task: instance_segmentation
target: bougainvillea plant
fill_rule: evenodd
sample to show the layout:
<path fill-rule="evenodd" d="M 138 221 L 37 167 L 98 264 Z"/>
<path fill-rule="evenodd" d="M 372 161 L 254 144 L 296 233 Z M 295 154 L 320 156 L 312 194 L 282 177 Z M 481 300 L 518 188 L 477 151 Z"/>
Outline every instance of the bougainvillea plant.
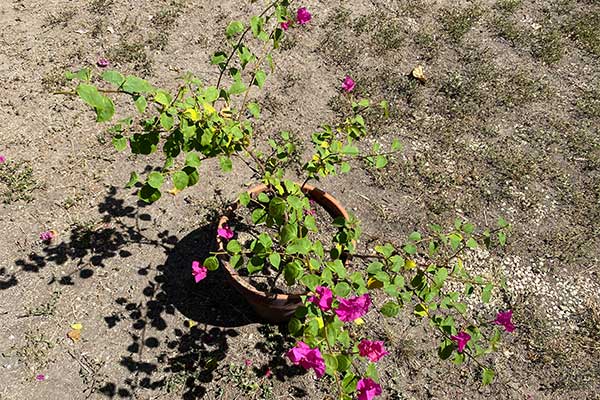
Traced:
<path fill-rule="evenodd" d="M 325 124 L 311 136 L 312 154 L 302 162 L 290 133 L 283 132 L 264 143 L 254 143 L 253 134 L 261 113 L 260 105 L 251 98 L 253 88 L 263 89 L 268 73 L 275 70 L 274 55 L 285 35 L 310 23 L 312 16 L 306 6 L 291 10 L 288 0 L 276 0 L 247 23 L 238 20 L 230 23 L 224 31 L 229 50 L 216 52 L 209 61 L 219 69 L 218 79 L 212 86 L 192 74 L 184 75 L 174 92 L 158 88 L 141 78 L 105 69 L 109 63 L 98 64 L 103 70 L 98 79 L 89 68 L 68 73 L 67 78 L 76 84 L 74 90 L 60 93 L 77 95 L 95 111 L 97 123 L 111 122 L 116 109 L 110 95 L 122 95 L 130 98 L 137 114 L 111 123 L 112 144 L 119 152 L 128 148 L 133 154 L 147 155 L 160 151 L 165 155 L 162 167 L 142 177 L 133 171 L 127 187 L 139 186 L 138 197 L 147 202 L 157 201 L 165 190 L 174 195 L 200 181 L 199 169 L 204 159 L 217 158 L 223 171 L 233 169 L 232 158 L 240 158 L 269 189 L 254 198 L 244 191 L 237 202 L 248 209 L 252 225 L 265 228 L 256 238 L 241 240 L 230 226 L 219 227 L 218 234 L 226 244 L 224 254 L 235 268 L 245 270 L 249 275 L 274 272 L 271 290 L 280 276 L 289 287 L 302 287 L 303 303 L 289 322 L 289 332 L 299 340 L 286 354 L 291 363 L 313 371 L 318 379 L 329 374 L 336 383 L 340 398 L 367 400 L 383 394 L 376 364 L 390 353 L 385 342 L 367 337 L 362 327 L 371 319 L 370 314 L 393 318 L 405 307 L 417 318 L 428 320 L 438 340 L 438 355 L 459 364 L 467 361 L 481 369 L 483 384 L 491 383 L 495 377 L 487 356 L 496 349 L 503 331 L 513 332 L 512 311 L 500 311 L 493 321 L 476 324 L 468 314 L 465 298 L 479 296 L 484 304 L 489 302 L 495 284 L 469 274 L 463 265 L 464 254 L 483 246 L 505 245 L 509 225 L 502 219 L 496 229 L 479 232 L 469 222 L 458 219 L 450 231 L 431 224 L 427 232 L 413 232 L 405 240 L 376 245 L 372 254 L 357 253 L 360 226 L 356 217 L 334 219 L 335 232 L 326 241 L 319 236 L 314 203 L 305 193 L 304 187 L 309 181 L 350 171 L 352 164 L 375 168 L 385 168 L 389 158 L 402 148 L 396 139 L 386 148 L 377 143 L 366 151 L 360 140 L 369 135 L 362 112 L 373 107 L 370 99 L 354 98 L 357 83 L 347 74 L 340 83 L 340 95 L 348 98 L 350 113 L 336 124 Z M 191 265 L 190 278 L 199 283 L 220 264 L 215 254 Z M 304 175 L 302 184 L 283 178 L 297 165 Z M 389 114 L 389 104 L 383 100 L 377 107 L 383 119 Z"/>

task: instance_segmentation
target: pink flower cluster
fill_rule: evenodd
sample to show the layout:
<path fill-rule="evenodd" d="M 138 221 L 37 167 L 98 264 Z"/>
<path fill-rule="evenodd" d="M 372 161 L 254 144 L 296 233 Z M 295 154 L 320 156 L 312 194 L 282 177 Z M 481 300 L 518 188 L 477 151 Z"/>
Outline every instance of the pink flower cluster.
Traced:
<path fill-rule="evenodd" d="M 192 274 L 197 284 L 199 282 L 206 278 L 207 274 L 207 268 L 203 266 L 201 266 L 199 261 L 193 261 L 192 264 Z"/>
<path fill-rule="evenodd" d="M 297 10 L 295 22 L 299 24 L 300 25 L 304 25 L 308 23 L 312 18 L 312 16 L 305 7 L 302 7 Z M 280 27 L 286 32 L 289 28 L 293 23 L 294 22 L 290 20 L 286 20 L 288 21 L 281 22 Z"/>
<path fill-rule="evenodd" d="M 512 316 L 512 310 L 508 310 L 508 311 L 498 313 L 496 318 L 494 322 L 494 324 L 501 325 L 503 326 L 506 332 L 513 332 L 515 329 L 515 327 L 511 320 Z"/>
<path fill-rule="evenodd" d="M 295 365 L 299 365 L 306 369 L 314 369 L 317 378 L 321 378 L 324 374 L 326 369 L 324 360 L 319 349 L 317 348 L 310 348 L 306 343 L 299 341 L 296 346 L 288 351 L 287 356 Z"/>
<path fill-rule="evenodd" d="M 217 233 L 218 236 L 226 240 L 230 240 L 234 237 L 234 233 L 233 231 L 228 225 L 224 224 L 221 228 L 218 228 Z"/>
<path fill-rule="evenodd" d="M 379 361 L 383 356 L 389 354 L 385 349 L 383 341 L 371 341 L 363 339 L 358 346 L 360 356 L 367 357 L 370 361 L 375 362 Z"/>
<path fill-rule="evenodd" d="M 358 400 L 370 400 L 377 396 L 381 395 L 382 389 L 380 385 L 370 378 L 363 378 L 358 381 L 357 386 L 358 396 Z"/>

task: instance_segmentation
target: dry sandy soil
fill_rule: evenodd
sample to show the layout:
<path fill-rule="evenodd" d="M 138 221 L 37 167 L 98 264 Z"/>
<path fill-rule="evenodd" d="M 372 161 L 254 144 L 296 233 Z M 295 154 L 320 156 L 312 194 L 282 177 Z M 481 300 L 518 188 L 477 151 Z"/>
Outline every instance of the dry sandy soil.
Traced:
<path fill-rule="evenodd" d="M 503 215 L 514 227 L 507 247 L 498 257 L 480 253 L 468 266 L 483 275 L 506 279 L 507 289 L 498 292 L 497 307 L 512 308 L 517 328 L 492 359 L 500 377 L 493 385 L 481 388 L 475 368 L 437 361 L 435 338 L 414 318 L 401 319 L 386 327 L 370 324 L 371 334 L 386 340 L 391 352 L 381 373 L 385 399 L 599 399 L 600 385 L 600 6 L 599 0 L 357 1 L 302 2 L 314 15 L 308 27 L 291 32 L 278 56 L 277 69 L 265 86 L 262 138 L 288 128 L 303 144 L 320 123 L 332 121 L 341 113 L 340 81 L 346 73 L 356 78 L 358 93 L 391 102 L 392 121 L 373 121 L 373 139 L 386 143 L 398 136 L 406 147 L 384 172 L 368 173 L 359 168 L 337 180 L 320 182 L 362 220 L 367 239 L 385 234 L 398 239 L 433 222 L 449 226 L 457 216 L 487 226 Z M 229 20 L 255 14 L 263 4 L 246 1 L 160 0 L 1 0 L 0 9 L 0 153 L 9 160 L 0 166 L 0 300 L 0 399 L 164 398 L 253 399 L 327 399 L 331 383 L 292 367 L 279 355 L 293 344 L 283 328 L 261 324 L 217 272 L 196 286 L 189 275 L 190 261 L 207 255 L 215 212 L 251 181 L 251 173 L 238 164 L 230 175 L 222 173 L 214 162 L 202 165 L 201 184 L 149 206 L 137 203 L 132 190 L 123 189 L 131 171 L 144 171 L 152 160 L 114 151 L 104 127 L 94 123 L 94 114 L 76 99 L 51 93 L 65 87 L 64 71 L 95 65 L 99 57 L 106 57 L 115 69 L 144 76 L 156 85 L 173 89 L 176 77 L 188 70 L 213 83 L 217 74 L 208 57 L 223 45 L 223 32 Z M 50 246 L 39 241 L 39 232 L 54 228 L 59 236 Z M 428 78 L 424 85 L 408 76 L 416 65 L 422 65 Z M 66 336 L 72 323 L 82 323 L 81 340 L 74 342 Z"/>

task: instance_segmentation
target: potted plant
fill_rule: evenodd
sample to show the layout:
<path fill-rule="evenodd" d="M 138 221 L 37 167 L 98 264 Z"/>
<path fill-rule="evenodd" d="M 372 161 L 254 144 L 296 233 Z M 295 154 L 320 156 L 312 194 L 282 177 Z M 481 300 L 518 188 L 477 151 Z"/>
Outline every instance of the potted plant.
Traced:
<path fill-rule="evenodd" d="M 162 167 L 147 174 L 143 180 L 133 171 L 127 186 L 139 185 L 138 196 L 142 201 L 153 202 L 159 200 L 169 179 L 172 187 L 166 190 L 174 195 L 200 180 L 199 169 L 204 159 L 217 158 L 224 172 L 233 169 L 232 158 L 239 158 L 255 173 L 258 186 L 242 193 L 219 221 L 216 235 L 218 248 L 208 259 L 195 261 L 191 267 L 191 276 L 198 282 L 222 263 L 233 285 L 244 294 L 259 313 L 271 321 L 288 320 L 289 332 L 298 338 L 297 345 L 286 353 L 291 362 L 315 371 L 318 378 L 328 373 L 335 380 L 340 398 L 370 399 L 382 393 L 375 363 L 387 354 L 384 342 L 367 339 L 358 329 L 370 311 L 392 319 L 406 306 L 415 318 L 427 319 L 439 339 L 438 354 L 459 364 L 469 360 L 481 368 L 483 384 L 492 382 L 495 373 L 483 360 L 496 349 L 503 330 L 512 332 L 511 311 L 504 311 L 478 325 L 468 315 L 463 297 L 480 296 L 483 303 L 489 301 L 495 284 L 468 274 L 462 263 L 463 254 L 480 246 L 504 245 L 509 225 L 501 219 L 497 228 L 477 233 L 473 224 L 459 219 L 449 231 L 433 224 L 427 233 L 413 232 L 406 240 L 378 244 L 372 253 L 360 254 L 357 248 L 360 231 L 360 222 L 323 189 L 308 184 L 323 177 L 349 172 L 353 160 L 366 167 L 385 168 L 389 157 L 400 150 L 399 140 L 394 141 L 385 149 L 377 143 L 366 152 L 360 141 L 369 134 L 362 112 L 376 107 L 384 118 L 388 113 L 388 104 L 384 101 L 373 107 L 369 99 L 353 99 L 355 82 L 347 75 L 343 80 L 340 91 L 349 101 L 349 115 L 337 123 L 323 126 L 311 136 L 312 152 L 301 164 L 302 184 L 288 179 L 290 168 L 300 158 L 290 134 L 285 132 L 262 143 L 253 143 L 255 122 L 260 118 L 260 105 L 252 100 L 250 93 L 254 87 L 262 89 L 268 70 L 274 68 L 273 56 L 285 34 L 310 22 L 311 16 L 304 6 L 292 12 L 289 1 L 275 0 L 261 13 L 252 17 L 247 25 L 241 21 L 230 22 L 225 33 L 231 50 L 215 53 L 210 60 L 220 71 L 216 84 L 208 85 L 192 74 L 184 75 L 174 92 L 161 89 L 138 77 L 108 70 L 101 73 L 98 81 L 87 68 L 66 76 L 77 83 L 73 90 L 60 93 L 77 95 L 95 111 L 98 123 L 111 121 L 116 110 L 110 95 L 124 95 L 130 97 L 138 115 L 119 120 L 109 128 L 114 146 L 120 151 L 129 147 L 133 154 L 146 155 L 160 151 L 165 155 Z M 447 289 L 447 281 L 453 281 L 453 290 Z"/>

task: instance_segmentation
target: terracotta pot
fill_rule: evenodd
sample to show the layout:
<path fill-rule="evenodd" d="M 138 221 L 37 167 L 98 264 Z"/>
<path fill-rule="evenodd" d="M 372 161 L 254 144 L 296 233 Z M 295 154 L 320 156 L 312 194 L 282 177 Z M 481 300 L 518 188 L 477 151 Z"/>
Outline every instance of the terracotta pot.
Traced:
<path fill-rule="evenodd" d="M 243 296 L 253 308 L 259 316 L 270 322 L 282 322 L 290 319 L 296 310 L 302 303 L 301 298 L 299 294 L 276 294 L 264 292 L 257 289 L 253 286 L 247 280 L 240 276 L 236 270 L 228 263 L 229 256 L 221 254 L 219 257 L 229 283 Z M 343 206 L 331 195 L 311 185 L 305 184 L 302 191 L 311 199 L 322 207 L 334 218 L 341 216 L 347 219 L 350 218 Z M 247 190 L 253 199 L 268 188 L 266 185 L 262 184 Z M 219 251 L 224 251 L 226 244 L 217 234 L 217 243 Z M 219 229 L 228 222 L 229 218 L 227 215 L 221 217 L 218 224 Z M 232 213 L 237 208 L 238 203 L 234 203 L 228 212 Z"/>

